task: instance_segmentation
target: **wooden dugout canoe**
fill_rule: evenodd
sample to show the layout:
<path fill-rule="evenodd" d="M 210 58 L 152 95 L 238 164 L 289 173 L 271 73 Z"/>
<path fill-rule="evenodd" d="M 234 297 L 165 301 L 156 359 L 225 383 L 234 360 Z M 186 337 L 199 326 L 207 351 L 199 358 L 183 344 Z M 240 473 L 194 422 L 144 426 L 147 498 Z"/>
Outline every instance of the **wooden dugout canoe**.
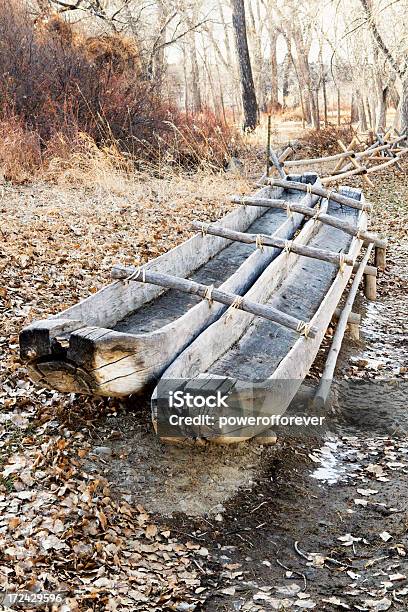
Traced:
<path fill-rule="evenodd" d="M 152 416 L 156 430 L 160 418 L 166 419 L 169 413 L 167 408 L 168 390 L 178 388 L 196 393 L 220 390 L 229 395 L 228 405 L 234 405 L 234 413 L 244 415 L 283 415 L 295 396 L 315 360 L 326 331 L 353 272 L 353 265 L 341 269 L 332 263 L 310 259 L 292 252 L 283 252 L 275 258 L 244 297 L 259 303 L 270 305 L 303 321 L 309 321 L 317 332 L 314 338 L 301 337 L 291 330 L 239 310 L 227 312 L 204 331 L 173 363 L 165 372 L 152 397 Z M 343 252 L 356 261 L 363 245 L 363 240 L 313 219 L 307 222 L 294 242 Z M 207 439 L 213 442 L 226 444 L 249 439 L 268 429 L 261 424 L 244 428 L 209 428 L 202 425 L 183 428 L 180 433 L 187 439 Z M 363 232 L 367 229 L 368 219 L 366 210 L 358 210 L 327 200 L 322 203 L 329 214 L 354 224 L 357 229 Z M 340 193 L 364 203 L 364 197 L 360 191 L 344 187 Z M 167 414 L 162 418 L 164 405 Z M 165 430 L 159 425 L 159 434 Z"/>
<path fill-rule="evenodd" d="M 20 351 L 23 361 L 28 364 L 32 378 L 42 385 L 62 391 L 93 395 L 124 397 L 139 392 L 146 385 L 156 380 L 178 355 L 207 327 L 225 311 L 225 306 L 217 304 L 210 308 L 207 301 L 155 286 L 119 281 L 112 284 L 66 311 L 26 327 L 20 334 Z M 239 294 L 245 293 L 281 250 L 275 249 L 255 250 L 253 246 L 235 243 L 220 237 L 204 236 L 200 233 L 144 266 L 146 270 L 157 271 L 195 280 Z M 285 239 L 291 239 L 304 220 L 303 215 L 295 214 L 289 218 L 284 211 L 249 207 L 238 207 L 219 222 L 226 228 L 252 233 L 264 233 Z M 318 200 L 316 196 L 282 188 L 265 187 L 256 194 L 261 197 L 283 197 L 291 202 L 314 206 Z M 314 185 L 321 185 L 316 173 L 306 173 L 291 179 Z"/>

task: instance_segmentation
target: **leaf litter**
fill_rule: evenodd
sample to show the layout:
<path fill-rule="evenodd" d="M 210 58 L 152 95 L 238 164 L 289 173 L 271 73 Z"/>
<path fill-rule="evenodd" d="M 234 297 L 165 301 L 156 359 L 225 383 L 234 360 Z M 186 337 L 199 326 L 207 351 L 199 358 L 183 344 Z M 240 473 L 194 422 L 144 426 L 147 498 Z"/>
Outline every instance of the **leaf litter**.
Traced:
<path fill-rule="evenodd" d="M 36 388 L 28 381 L 17 355 L 19 329 L 32 320 L 61 310 L 94 292 L 107 280 L 112 262 L 131 263 L 155 256 L 186 237 L 186 193 L 172 210 L 177 222 L 168 223 L 161 198 L 155 210 L 154 192 L 144 210 L 134 208 L 133 200 L 100 202 L 107 194 L 91 195 L 95 205 L 91 208 L 88 194 L 68 193 L 42 186 L 37 189 L 6 189 L 2 204 L 2 241 L 0 252 L 3 278 L 0 290 L 2 326 L 0 341 L 2 391 L 0 396 L 2 432 L 0 442 L 3 458 L 0 495 L 0 546 L 3 558 L 0 568 L 1 588 L 67 591 L 69 598 L 66 610 L 164 609 L 186 611 L 205 606 L 211 584 L 206 580 L 229 584 L 227 597 L 236 597 L 237 587 L 252 589 L 269 599 L 272 609 L 320 609 L 320 605 L 367 610 L 386 610 L 408 595 L 404 570 L 405 533 L 393 518 L 401 512 L 397 497 L 389 495 L 387 487 L 392 486 L 404 472 L 408 450 L 405 440 L 390 436 L 364 437 L 344 435 L 342 441 L 360 463 L 348 489 L 350 507 L 357 507 L 358 512 L 375 514 L 373 532 L 363 530 L 368 521 L 340 508 L 341 528 L 327 550 L 322 541 L 304 564 L 309 572 L 329 572 L 329 583 L 340 590 L 331 597 L 320 593 L 308 572 L 306 592 L 292 589 L 293 596 L 279 598 L 246 579 L 245 564 L 214 576 L 211 564 L 215 555 L 210 543 L 197 542 L 194 538 L 179 538 L 172 526 L 146 510 L 143 505 L 112 494 L 112 487 L 103 470 L 89 472 L 83 462 L 93 448 L 90 442 L 97 420 L 120 416 L 124 408 L 119 402 L 85 399 Z M 384 370 L 406 377 L 408 371 L 397 346 L 393 354 L 398 361 L 377 354 L 380 349 L 375 345 L 369 359 L 380 361 Z M 289 571 L 283 572 L 271 555 L 264 571 L 291 582 L 304 566 L 288 562 Z M 210 210 L 208 196 L 196 199 L 188 213 L 206 219 L 220 214 Z M 353 363 L 349 372 L 361 378 L 378 376 L 378 369 Z M 390 291 L 400 290 L 407 279 L 389 275 L 382 281 Z M 394 246 L 406 235 L 406 224 L 393 222 Z M 401 324 L 394 320 L 386 333 L 401 338 Z M 262 610 L 251 596 L 239 609 Z M 396 180 L 389 192 L 396 200 L 402 196 Z M 358 498 L 357 488 L 377 492 Z M 271 538 L 280 527 L 272 520 L 269 534 Z M 161 235 L 147 229 L 161 224 Z M 392 540 L 386 542 L 379 534 L 391 534 Z M 237 543 L 244 548 L 249 535 Z M 98 456 L 106 463 L 110 458 L 102 453 Z M 391 203 L 387 214 L 396 216 Z M 376 195 L 384 201 L 384 189 Z M 224 186 L 226 194 L 231 192 L 230 185 Z M 395 249 L 397 265 L 401 255 Z M 336 577 L 343 579 L 341 590 Z"/>

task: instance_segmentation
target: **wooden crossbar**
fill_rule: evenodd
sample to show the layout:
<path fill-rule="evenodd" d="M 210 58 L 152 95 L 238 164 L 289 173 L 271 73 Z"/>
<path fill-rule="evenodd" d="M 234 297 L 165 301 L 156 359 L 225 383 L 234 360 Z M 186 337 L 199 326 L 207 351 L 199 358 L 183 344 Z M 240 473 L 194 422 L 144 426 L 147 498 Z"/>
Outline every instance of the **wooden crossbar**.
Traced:
<path fill-rule="evenodd" d="M 298 244 L 294 241 L 287 241 L 262 234 L 258 235 L 234 231 L 224 227 L 215 225 L 207 224 L 195 221 L 191 224 L 194 229 L 201 231 L 206 234 L 223 237 L 229 240 L 236 241 L 248 244 L 254 244 L 259 246 L 259 248 L 266 247 L 273 247 L 281 249 L 303 256 L 329 262 L 338 265 L 354 265 L 353 258 L 327 250 Z"/>
<path fill-rule="evenodd" d="M 368 203 L 363 203 L 357 200 L 329 190 L 316 186 L 312 186 L 302 183 L 291 181 L 285 181 L 277 179 L 270 179 L 268 182 L 269 185 L 279 187 L 286 189 L 292 189 L 305 192 L 309 191 L 314 195 L 327 199 L 330 199 L 342 205 L 348 206 L 355 209 L 370 211 L 372 210 L 372 205 Z"/>
<path fill-rule="evenodd" d="M 133 267 L 127 267 L 120 265 L 115 265 L 112 270 L 111 275 L 113 279 L 123 281 L 145 283 L 156 285 L 169 289 L 174 289 L 186 293 L 196 295 L 211 302 L 215 301 L 269 320 L 291 330 L 295 331 L 301 335 L 312 338 L 316 337 L 317 331 L 315 328 L 311 328 L 308 324 L 270 306 L 257 303 L 240 296 L 236 295 L 186 279 L 144 269 L 137 269 Z"/>
<path fill-rule="evenodd" d="M 291 203 L 284 200 L 263 198 L 246 197 L 232 196 L 231 201 L 236 204 L 262 207 L 269 208 L 275 208 L 285 210 L 302 214 L 308 217 L 316 217 L 316 211 L 312 208 L 298 204 Z M 377 235 L 357 228 L 352 224 L 322 212 L 319 216 L 319 221 L 343 231 L 366 242 L 372 243 L 381 248 L 386 248 L 387 241 L 380 239 Z"/>

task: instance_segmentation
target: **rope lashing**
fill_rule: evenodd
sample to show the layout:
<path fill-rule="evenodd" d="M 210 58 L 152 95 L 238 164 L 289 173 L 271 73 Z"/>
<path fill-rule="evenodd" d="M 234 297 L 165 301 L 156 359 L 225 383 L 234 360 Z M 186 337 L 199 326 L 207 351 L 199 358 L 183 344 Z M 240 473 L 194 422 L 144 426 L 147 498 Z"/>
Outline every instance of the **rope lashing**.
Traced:
<path fill-rule="evenodd" d="M 262 237 L 259 233 L 256 237 L 256 248 L 262 251 L 264 250 L 264 245 L 262 241 Z"/>
<path fill-rule="evenodd" d="M 212 285 L 207 287 L 205 292 L 204 299 L 208 301 L 210 307 L 213 305 L 214 301 L 212 295 L 213 295 L 214 287 L 215 289 L 214 285 Z"/>
<path fill-rule="evenodd" d="M 313 215 L 313 219 L 315 222 L 319 221 L 319 219 L 322 213 L 322 210 L 320 204 L 317 204 L 315 210 L 316 211 L 314 217 Z"/>
<path fill-rule="evenodd" d="M 340 272 L 342 275 L 345 271 L 346 267 L 346 258 L 344 254 L 342 253 L 340 253 L 339 258 L 339 266 Z"/>
<path fill-rule="evenodd" d="M 332 196 L 335 192 L 337 190 L 333 189 L 331 189 L 327 192 L 327 196 L 326 198 L 329 205 L 330 203 L 330 201 Z"/>
<path fill-rule="evenodd" d="M 308 193 L 311 197 L 313 194 L 313 188 L 311 184 L 309 183 L 307 183 L 307 195 Z"/>
<path fill-rule="evenodd" d="M 135 272 L 132 273 L 126 280 L 126 282 L 135 281 L 139 281 L 139 282 L 146 283 L 146 271 L 144 268 L 138 267 Z M 142 279 L 140 280 L 140 275 L 142 275 Z"/>
<path fill-rule="evenodd" d="M 207 236 L 208 235 L 208 231 L 210 227 L 210 223 L 206 224 L 203 224 L 201 228 L 201 233 L 203 238 Z"/>
<path fill-rule="evenodd" d="M 240 296 L 237 296 L 231 305 L 228 311 L 227 315 L 225 319 L 225 325 L 229 322 L 233 315 L 234 310 L 240 310 L 242 307 L 244 300 L 244 298 Z"/>
<path fill-rule="evenodd" d="M 286 242 L 285 240 L 284 252 L 288 254 L 290 254 L 292 250 L 293 241 L 291 241 L 287 240 Z"/>
<path fill-rule="evenodd" d="M 286 205 L 286 209 L 287 215 L 289 218 L 293 217 L 293 211 L 289 202 L 287 202 Z"/>
<path fill-rule="evenodd" d="M 361 230 L 359 230 L 356 235 L 356 238 L 359 240 L 365 240 L 365 235 L 364 237 Z"/>
<path fill-rule="evenodd" d="M 306 337 L 304 338 L 308 338 L 310 333 L 311 329 L 310 325 L 303 321 L 300 321 L 297 327 L 297 331 L 300 335 Z"/>

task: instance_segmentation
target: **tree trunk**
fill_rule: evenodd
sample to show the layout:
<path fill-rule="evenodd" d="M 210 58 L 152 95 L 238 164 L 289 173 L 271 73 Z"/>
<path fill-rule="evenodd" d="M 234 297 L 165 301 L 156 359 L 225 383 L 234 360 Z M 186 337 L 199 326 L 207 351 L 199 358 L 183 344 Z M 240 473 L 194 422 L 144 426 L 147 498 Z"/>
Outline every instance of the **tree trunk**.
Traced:
<path fill-rule="evenodd" d="M 402 94 L 400 106 L 401 128 L 402 131 L 408 131 L 408 74 L 403 81 L 402 86 Z"/>
<path fill-rule="evenodd" d="M 373 129 L 374 128 L 373 119 L 371 111 L 370 104 L 368 98 L 366 98 L 365 101 L 366 114 L 368 119 L 369 127 Z"/>
<path fill-rule="evenodd" d="M 195 32 L 193 32 L 191 38 L 191 53 L 190 57 L 191 61 L 191 80 L 193 103 L 193 109 L 195 113 L 200 113 L 202 110 L 202 102 L 200 86 L 200 75 L 197 54 L 196 40 L 195 36 Z"/>
<path fill-rule="evenodd" d="M 278 85 L 278 73 L 277 50 L 277 42 L 278 34 L 276 30 L 270 33 L 270 53 L 271 75 L 270 73 L 271 81 L 271 110 L 277 110 L 280 106 L 279 102 Z"/>
<path fill-rule="evenodd" d="M 283 104 L 283 108 L 287 108 L 287 99 L 289 95 L 289 84 L 290 70 L 291 60 L 290 55 L 288 52 L 283 63 L 283 81 L 282 86 Z"/>
<path fill-rule="evenodd" d="M 352 94 L 351 103 L 351 111 L 350 120 L 351 124 L 357 123 L 359 120 L 359 102 L 358 97 L 355 91 L 353 90 Z"/>
<path fill-rule="evenodd" d="M 321 126 L 320 119 L 320 112 L 319 91 L 319 87 L 315 92 L 314 101 L 315 99 L 314 106 L 314 111 L 315 109 L 314 116 L 314 122 L 315 126 L 314 126 L 316 130 L 320 130 Z"/>
<path fill-rule="evenodd" d="M 340 89 L 337 89 L 337 125 L 340 126 L 341 124 L 341 96 Z"/>
<path fill-rule="evenodd" d="M 365 132 L 366 132 L 368 128 L 367 119 L 364 103 L 362 98 L 358 97 L 358 109 L 359 123 L 360 131 Z"/>
<path fill-rule="evenodd" d="M 324 114 L 324 123 L 326 128 L 327 128 L 329 123 L 328 118 L 328 107 L 327 94 L 326 75 L 323 75 L 323 79 L 322 86 L 323 94 Z"/>
<path fill-rule="evenodd" d="M 244 0 L 232 0 L 233 16 L 233 24 L 235 36 L 237 53 L 240 70 L 241 85 L 244 114 L 244 130 L 249 131 L 253 131 L 256 127 L 258 123 L 258 110 L 251 64 L 248 46 Z"/>

